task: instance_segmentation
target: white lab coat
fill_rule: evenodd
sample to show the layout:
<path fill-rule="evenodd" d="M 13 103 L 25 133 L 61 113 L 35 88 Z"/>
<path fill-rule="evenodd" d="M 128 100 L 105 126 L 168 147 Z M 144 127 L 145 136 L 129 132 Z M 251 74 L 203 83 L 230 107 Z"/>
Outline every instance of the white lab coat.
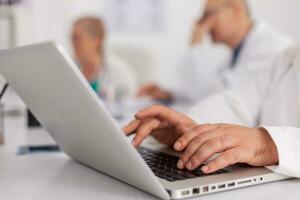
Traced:
<path fill-rule="evenodd" d="M 254 25 L 245 40 L 239 56 L 235 65 L 232 69 L 231 67 L 232 51 L 219 45 L 204 44 L 196 48 L 190 49 L 182 63 L 178 67 L 176 71 L 178 75 L 176 83 L 166 88 L 172 93 L 176 100 L 184 102 L 194 103 L 208 96 L 229 88 L 233 88 L 250 79 L 258 75 L 265 67 L 270 65 L 275 58 L 289 48 L 292 44 L 292 40 L 286 36 L 279 33 L 274 30 L 264 22 L 259 22 Z"/>
<path fill-rule="evenodd" d="M 190 110 L 188 114 L 200 123 L 234 123 L 253 127 L 262 126 L 267 129 L 274 141 L 277 147 L 279 155 L 279 166 L 269 167 L 276 172 L 300 178 L 300 87 L 300 47 L 298 48 L 293 48 L 277 59 L 272 67 L 268 67 L 255 78 L 247 84 L 242 85 L 238 88 L 223 93 L 217 94 L 206 99 Z"/>
<path fill-rule="evenodd" d="M 137 78 L 135 73 L 133 69 L 125 62 L 113 54 L 111 53 L 106 53 L 105 57 L 104 72 L 99 73 L 99 81 L 101 84 L 101 90 L 104 100 L 108 103 L 113 103 L 123 101 L 134 97 L 136 92 L 137 84 Z"/>

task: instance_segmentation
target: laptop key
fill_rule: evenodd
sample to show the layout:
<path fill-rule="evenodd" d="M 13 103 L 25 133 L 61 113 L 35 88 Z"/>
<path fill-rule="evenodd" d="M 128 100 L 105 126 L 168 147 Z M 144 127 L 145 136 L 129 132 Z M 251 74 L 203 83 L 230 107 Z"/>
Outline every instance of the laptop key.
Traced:
<path fill-rule="evenodd" d="M 164 179 L 171 182 L 181 181 L 189 179 L 197 178 L 205 176 L 209 176 L 221 174 L 226 173 L 230 172 L 229 171 L 225 169 L 220 170 L 215 173 L 211 174 L 204 174 L 201 170 L 202 165 L 197 169 L 193 171 L 183 170 L 178 169 L 177 167 L 178 157 L 163 153 L 154 151 L 146 148 L 142 147 L 138 149 L 138 151 L 143 158 L 157 177 Z"/>

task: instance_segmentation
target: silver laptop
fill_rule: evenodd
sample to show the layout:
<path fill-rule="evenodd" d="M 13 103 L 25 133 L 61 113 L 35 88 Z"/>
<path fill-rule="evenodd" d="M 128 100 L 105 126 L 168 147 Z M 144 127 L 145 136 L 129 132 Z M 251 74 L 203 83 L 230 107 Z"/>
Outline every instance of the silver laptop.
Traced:
<path fill-rule="evenodd" d="M 154 149 L 143 148 L 135 149 L 122 132 L 121 128 L 107 111 L 104 105 L 91 88 L 75 64 L 61 46 L 53 43 L 44 43 L 13 49 L 0 51 L 0 71 L 19 95 L 66 154 L 81 163 L 154 195 L 162 199 L 179 199 L 209 194 L 249 186 L 287 179 L 290 177 L 274 173 L 266 168 L 253 168 L 246 166 L 232 166 L 209 175 L 203 174 L 199 168 L 192 172 L 176 169 L 177 157 Z"/>

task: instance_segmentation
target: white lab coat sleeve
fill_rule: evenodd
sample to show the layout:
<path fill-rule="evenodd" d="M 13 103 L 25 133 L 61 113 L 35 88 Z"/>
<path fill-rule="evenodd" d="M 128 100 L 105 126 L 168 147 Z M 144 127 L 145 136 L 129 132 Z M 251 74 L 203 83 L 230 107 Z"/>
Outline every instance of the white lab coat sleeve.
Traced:
<path fill-rule="evenodd" d="M 279 157 L 279 163 L 277 166 L 273 166 L 267 167 L 271 170 L 277 173 L 278 173 L 289 176 L 300 178 L 300 129 L 296 128 L 288 127 L 273 127 L 261 126 L 267 130 L 276 145 Z"/>
<path fill-rule="evenodd" d="M 136 75 L 132 68 L 124 61 L 120 58 L 111 53 L 107 55 L 107 64 L 108 78 L 108 84 L 112 86 L 114 91 L 114 95 L 113 99 L 116 101 L 121 101 L 133 98 L 136 92 L 137 84 L 137 80 Z"/>
<path fill-rule="evenodd" d="M 237 89 L 232 89 L 225 92 L 219 93 L 207 98 L 199 103 L 195 106 L 190 109 L 187 114 L 199 123 L 225 123 L 245 125 L 247 126 L 256 127 L 259 116 L 260 111 L 263 103 L 264 96 L 268 89 L 268 85 L 270 77 L 269 69 L 267 70 L 259 76 L 256 81 L 252 82 Z"/>
<path fill-rule="evenodd" d="M 239 87 L 222 93 L 216 94 L 200 102 L 186 113 L 199 123 L 231 123 L 249 126 L 252 127 L 257 127 L 259 121 L 260 113 L 263 107 L 264 101 L 271 92 L 273 87 L 290 66 L 291 57 L 289 52 L 287 52 L 274 61 L 273 65 L 271 65 L 263 70 L 261 70 L 259 74 L 247 83 L 240 84 Z"/>
<path fill-rule="evenodd" d="M 196 53 L 195 49 L 189 49 L 186 53 L 183 59 L 180 63 L 180 64 L 175 67 L 175 74 L 176 80 L 171 85 L 167 85 L 165 89 L 171 93 L 173 99 L 177 102 L 191 102 L 191 99 L 188 91 L 189 85 L 187 79 L 188 81 L 189 74 L 192 74 L 190 69 L 197 65 L 196 64 L 195 57 L 196 59 Z M 185 66 L 188 69 L 184 70 Z"/>
<path fill-rule="evenodd" d="M 186 102 L 193 103 L 218 91 L 223 90 L 225 86 L 222 82 L 222 78 L 220 72 L 223 67 L 227 65 L 230 56 L 229 55 L 230 53 L 228 49 L 222 46 L 218 46 L 210 44 L 203 44 L 203 45 L 189 49 L 180 63 L 175 69 L 176 75 L 176 82 L 166 88 L 170 91 L 174 99 L 178 102 Z"/>

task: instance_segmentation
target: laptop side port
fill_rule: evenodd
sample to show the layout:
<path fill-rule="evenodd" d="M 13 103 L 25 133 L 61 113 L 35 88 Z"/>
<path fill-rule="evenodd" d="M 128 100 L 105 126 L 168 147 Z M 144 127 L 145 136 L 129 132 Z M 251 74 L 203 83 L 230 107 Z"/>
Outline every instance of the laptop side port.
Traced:
<path fill-rule="evenodd" d="M 198 188 L 194 188 L 192 192 L 194 196 L 195 195 L 200 194 L 200 189 Z"/>
<path fill-rule="evenodd" d="M 181 192 L 181 194 L 182 196 L 186 196 L 190 195 L 190 191 L 189 190 L 185 190 Z"/>
<path fill-rule="evenodd" d="M 218 189 L 224 189 L 226 186 L 226 184 L 222 184 L 218 186 Z"/>
<path fill-rule="evenodd" d="M 245 181 L 241 181 L 236 184 L 240 184 L 238 185 L 242 184 L 247 184 L 252 182 L 252 180 L 243 180 Z"/>
<path fill-rule="evenodd" d="M 205 193 L 209 192 L 209 186 L 205 186 L 202 188 L 202 192 Z"/>
<path fill-rule="evenodd" d="M 231 182 L 233 183 L 229 183 L 228 182 L 227 187 L 234 187 L 235 186 L 235 182 Z"/>

